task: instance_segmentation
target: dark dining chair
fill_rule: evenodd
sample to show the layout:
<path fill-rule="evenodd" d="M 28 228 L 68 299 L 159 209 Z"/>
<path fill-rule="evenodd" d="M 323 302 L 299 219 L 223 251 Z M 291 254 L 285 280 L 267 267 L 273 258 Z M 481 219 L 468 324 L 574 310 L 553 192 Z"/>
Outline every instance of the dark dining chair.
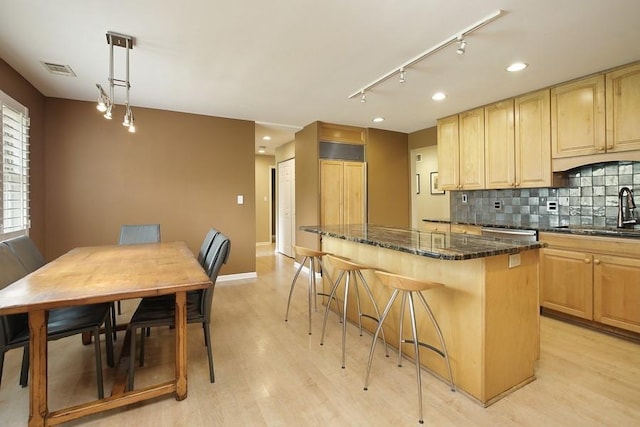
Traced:
<path fill-rule="evenodd" d="M 132 225 L 121 225 L 119 240 L 118 244 L 121 245 L 142 244 L 149 243 L 158 243 L 161 241 L 160 224 L 136 224 Z M 116 322 L 116 313 L 115 306 L 112 315 L 112 322 L 114 326 L 114 338 L 115 340 Z M 121 301 L 117 301 L 117 315 L 121 314 Z"/>
<path fill-rule="evenodd" d="M 93 333 L 96 364 L 97 385 L 99 398 L 104 398 L 102 370 L 102 361 L 99 329 L 104 323 L 106 332 L 107 362 L 109 366 L 114 366 L 113 347 L 111 336 L 110 303 L 103 303 L 61 308 L 49 311 L 47 327 L 48 340 L 55 340 L 77 334 L 88 332 Z M 29 359 L 29 334 L 28 315 L 24 313 L 0 316 L 0 382 L 4 363 L 4 356 L 7 351 L 16 348 L 23 348 L 23 354 L 20 383 L 24 388 L 28 381 Z M 0 290 L 30 273 L 21 260 L 12 249 L 8 241 L 0 243 Z M 24 245 L 14 245 L 13 249 L 29 247 L 29 243 Z"/>
<path fill-rule="evenodd" d="M 230 239 L 222 233 L 217 233 L 214 237 L 205 259 L 203 267 L 212 281 L 212 285 L 205 289 L 187 293 L 187 323 L 201 323 L 203 327 L 205 347 L 207 346 L 210 376 L 210 382 L 215 382 L 210 326 L 213 294 L 217 277 L 222 265 L 227 262 L 230 251 Z M 143 298 L 133 315 L 129 323 L 129 329 L 131 333 L 129 361 L 130 361 L 128 382 L 128 390 L 133 390 L 134 381 L 136 330 L 159 326 L 175 326 L 175 295 L 170 298 L 158 297 Z M 140 333 L 140 366 L 144 366 L 144 351 L 145 333 Z"/>

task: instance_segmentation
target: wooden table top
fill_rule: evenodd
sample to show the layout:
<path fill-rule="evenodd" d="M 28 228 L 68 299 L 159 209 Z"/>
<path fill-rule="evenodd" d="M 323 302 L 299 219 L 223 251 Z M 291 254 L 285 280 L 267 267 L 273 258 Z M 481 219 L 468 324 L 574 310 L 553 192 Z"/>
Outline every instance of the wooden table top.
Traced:
<path fill-rule="evenodd" d="M 60 307 L 166 294 L 206 288 L 212 282 L 197 261 L 185 242 L 171 242 L 150 244 L 101 246 L 76 248 L 5 288 L 0 291 L 0 315 L 27 312 L 33 310 L 47 310 Z"/>

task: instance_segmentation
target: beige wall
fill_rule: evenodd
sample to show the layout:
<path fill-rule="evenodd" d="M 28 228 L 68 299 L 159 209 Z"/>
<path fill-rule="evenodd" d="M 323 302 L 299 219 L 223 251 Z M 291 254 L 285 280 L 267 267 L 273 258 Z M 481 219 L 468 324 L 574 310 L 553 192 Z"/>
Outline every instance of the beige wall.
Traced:
<path fill-rule="evenodd" d="M 275 167 L 275 156 L 255 155 L 255 195 L 256 217 L 256 243 L 271 243 L 271 230 L 270 223 L 271 217 L 270 213 L 271 209 L 271 169 Z M 273 232 L 275 234 L 275 226 Z"/>
<path fill-rule="evenodd" d="M 438 172 L 437 147 L 437 127 L 432 127 L 409 134 L 410 158 L 412 175 L 411 186 L 412 210 L 412 219 L 411 223 L 412 227 L 419 227 L 423 219 L 439 219 L 448 220 L 450 217 L 450 193 L 447 192 L 443 195 L 434 195 L 430 194 L 430 178 L 431 172 Z M 415 174 L 420 174 L 420 194 L 417 194 Z M 416 162 L 416 154 L 422 154 L 422 161 Z"/>
<path fill-rule="evenodd" d="M 97 112 L 94 103 L 48 98 L 46 102 L 46 253 L 49 260 L 77 246 L 116 243 L 121 223 L 160 223 L 163 241 L 185 240 L 196 253 L 209 227 L 215 227 L 231 237 L 232 247 L 229 263 L 221 270 L 222 275 L 255 271 L 255 156 L 254 152 L 255 126 L 253 122 L 141 108 L 134 108 L 137 132 L 132 135 L 119 123 L 123 108 L 118 106 L 110 123 Z M 237 195 L 244 195 L 244 205 L 236 204 Z"/>
<path fill-rule="evenodd" d="M 30 236 L 44 255 L 46 249 L 45 232 L 45 126 L 45 97 L 19 74 L 5 62 L 0 59 L 0 90 L 28 108 L 31 122 L 30 131 L 30 207 L 31 223 Z"/>
<path fill-rule="evenodd" d="M 368 222 L 373 224 L 404 227 L 408 227 L 410 223 L 410 208 L 409 161 L 407 153 L 408 142 L 406 133 L 402 133 L 370 128 L 368 131 L 366 151 L 367 167 L 367 176 Z"/>

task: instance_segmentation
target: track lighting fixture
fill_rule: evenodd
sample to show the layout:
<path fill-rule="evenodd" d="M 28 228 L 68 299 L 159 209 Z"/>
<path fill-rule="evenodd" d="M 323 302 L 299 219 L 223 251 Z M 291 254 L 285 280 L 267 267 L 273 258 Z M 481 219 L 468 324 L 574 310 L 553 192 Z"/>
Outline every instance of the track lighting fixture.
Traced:
<path fill-rule="evenodd" d="M 133 114 L 130 105 L 130 94 L 129 65 L 129 51 L 133 49 L 134 40 L 131 36 L 110 32 L 106 32 L 106 38 L 110 49 L 109 64 L 109 94 L 107 94 L 100 84 L 96 84 L 98 91 L 98 100 L 97 107 L 98 111 L 103 112 L 105 119 L 112 120 L 112 111 L 114 107 L 114 90 L 115 86 L 124 87 L 126 91 L 125 113 L 122 125 L 128 127 L 129 132 L 135 133 Z M 114 78 L 114 47 L 123 47 L 126 51 L 125 80 Z"/>
<path fill-rule="evenodd" d="M 458 40 L 459 46 L 456 51 L 458 55 L 459 54 L 462 55 L 465 53 L 466 49 L 466 45 L 467 43 L 465 39 L 461 37 L 459 37 Z"/>
<path fill-rule="evenodd" d="M 406 69 L 414 65 L 441 50 L 457 42 L 459 45 L 456 51 L 459 54 L 464 54 L 466 49 L 466 42 L 465 37 L 502 16 L 507 12 L 500 9 L 473 24 L 424 52 L 407 61 L 381 77 L 348 96 L 351 99 L 361 94 L 361 102 L 366 102 L 365 91 L 367 91 L 397 74 L 399 74 L 400 83 L 406 82 Z"/>
<path fill-rule="evenodd" d="M 361 97 L 360 101 L 361 103 L 365 103 L 367 102 L 366 95 L 365 91 L 361 91 Z"/>

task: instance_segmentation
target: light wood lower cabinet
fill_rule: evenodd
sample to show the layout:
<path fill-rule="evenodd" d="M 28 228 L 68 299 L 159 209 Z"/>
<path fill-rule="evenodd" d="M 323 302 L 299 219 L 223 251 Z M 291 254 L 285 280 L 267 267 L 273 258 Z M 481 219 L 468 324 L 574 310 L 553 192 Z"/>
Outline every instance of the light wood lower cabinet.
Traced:
<path fill-rule="evenodd" d="M 558 233 L 540 233 L 540 240 L 549 245 L 541 251 L 540 268 L 540 302 L 542 307 L 598 323 L 634 332 L 640 333 L 640 241 L 633 239 L 565 235 Z"/>
<path fill-rule="evenodd" d="M 640 333 L 640 259 L 636 259 L 616 256 L 594 255 L 593 269 L 594 275 L 594 320 L 604 324 Z"/>
<path fill-rule="evenodd" d="M 425 231 L 438 232 L 450 232 L 450 224 L 448 223 L 437 222 L 427 221 L 423 221 L 420 226 L 420 229 Z"/>
<path fill-rule="evenodd" d="M 542 250 L 540 262 L 541 276 L 540 302 L 542 306 L 561 312 L 589 320 L 593 320 L 593 278 L 591 260 L 592 256 L 583 252 L 547 248 Z"/>
<path fill-rule="evenodd" d="M 455 233 L 474 235 L 481 235 L 481 227 L 473 225 L 461 224 L 451 224 L 450 228 L 450 232 Z"/>

